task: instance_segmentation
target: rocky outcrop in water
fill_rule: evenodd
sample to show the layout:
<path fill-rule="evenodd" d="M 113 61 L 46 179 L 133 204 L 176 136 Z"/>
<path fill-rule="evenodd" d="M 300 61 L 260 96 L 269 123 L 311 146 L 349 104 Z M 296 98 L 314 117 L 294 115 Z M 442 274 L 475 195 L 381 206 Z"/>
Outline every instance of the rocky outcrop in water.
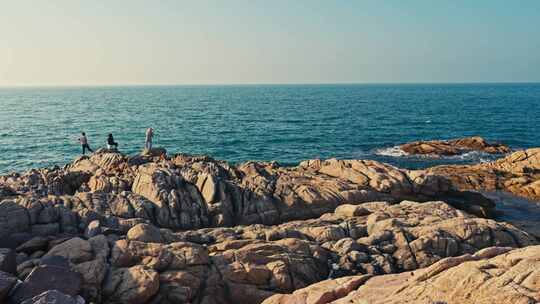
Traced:
<path fill-rule="evenodd" d="M 468 152 L 475 151 L 493 154 L 503 154 L 511 152 L 511 150 L 508 146 L 498 143 L 489 143 L 483 137 L 474 136 L 476 137 L 471 137 L 449 140 L 420 141 L 404 144 L 399 146 L 401 150 L 408 154 L 413 155 L 449 156 L 463 154 Z"/>
<path fill-rule="evenodd" d="M 510 224 L 489 219 L 495 208 L 493 201 L 465 186 L 444 167 L 410 171 L 370 160 L 308 160 L 295 167 L 283 167 L 276 163 L 252 162 L 233 165 L 204 156 L 176 155 L 170 158 L 162 152 L 129 157 L 118 153 L 103 152 L 80 158 L 62 168 L 43 169 L 0 176 L 0 249 L 0 283 L 0 301 L 11 303 L 39 303 L 48 301 L 110 303 L 260 303 L 270 297 L 269 301 L 285 301 L 296 290 L 307 297 L 310 285 L 331 278 L 341 278 L 329 284 L 332 301 L 360 292 L 379 278 L 383 280 L 430 268 L 449 257 L 474 257 L 491 247 L 518 248 L 538 244 L 538 240 L 527 231 Z M 540 161 L 533 150 L 527 150 L 490 164 L 479 164 L 478 168 L 499 168 L 535 179 Z"/>
<path fill-rule="evenodd" d="M 435 167 L 420 171 L 424 174 L 431 174 L 448 178 L 456 188 L 464 190 L 483 190 L 488 191 L 501 190 L 509 192 L 519 196 L 538 201 L 540 201 L 540 148 L 536 148 L 515 152 L 505 157 L 492 162 L 473 165 L 451 165 Z"/>

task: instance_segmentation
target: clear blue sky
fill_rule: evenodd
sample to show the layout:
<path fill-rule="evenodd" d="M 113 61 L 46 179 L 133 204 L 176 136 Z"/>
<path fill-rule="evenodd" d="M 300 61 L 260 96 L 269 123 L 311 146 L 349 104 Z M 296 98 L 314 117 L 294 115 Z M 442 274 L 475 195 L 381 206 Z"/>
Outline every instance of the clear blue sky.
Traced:
<path fill-rule="evenodd" d="M 363 1 L 359 0 L 301 1 L 226 0 L 218 1 L 102 1 L 53 0 L 48 1 L 8 0 L 2 2 L 0 14 L 0 86 L 21 85 L 184 84 L 235 83 L 324 83 L 347 82 L 473 82 L 540 81 L 540 0 L 459 0 Z"/>

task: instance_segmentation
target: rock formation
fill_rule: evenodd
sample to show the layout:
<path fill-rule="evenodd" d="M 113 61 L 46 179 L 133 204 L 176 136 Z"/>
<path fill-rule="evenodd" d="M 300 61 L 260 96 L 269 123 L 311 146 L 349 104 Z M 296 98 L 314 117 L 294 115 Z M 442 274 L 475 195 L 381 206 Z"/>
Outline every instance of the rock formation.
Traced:
<path fill-rule="evenodd" d="M 536 239 L 511 225 L 469 215 L 442 202 L 429 202 L 421 203 L 405 201 L 394 205 L 384 202 L 373 202 L 360 205 L 341 205 L 333 212 L 311 220 L 293 221 L 273 226 L 259 224 L 226 228 L 207 228 L 177 232 L 167 229 L 161 229 L 142 223 L 135 225 L 125 235 L 121 233 L 95 236 L 87 240 L 79 237 L 54 236 L 33 238 L 16 247 L 18 263 L 16 274 L 23 282 L 9 298 L 14 303 L 19 303 L 53 289 L 72 297 L 80 295 L 88 301 L 104 303 L 259 303 L 276 293 L 289 293 L 330 277 L 357 275 L 373 276 L 406 272 L 429 266 L 445 258 L 475 253 L 479 250 L 493 246 L 516 248 L 537 244 Z"/>
<path fill-rule="evenodd" d="M 422 174 L 430 174 L 448 178 L 456 188 L 464 190 L 482 190 L 486 191 L 503 190 L 525 198 L 540 201 L 540 148 L 535 148 L 516 152 L 505 157 L 492 162 L 473 165 L 449 165 L 430 168 L 425 170 L 421 170 Z"/>
<path fill-rule="evenodd" d="M 477 151 L 492 154 L 503 154 L 511 152 L 511 150 L 508 146 L 498 143 L 488 143 L 483 137 L 473 136 L 475 137 L 471 137 L 449 140 L 420 141 L 404 144 L 399 146 L 401 150 L 408 154 L 413 155 L 449 156 L 462 154 L 473 151 Z"/>
<path fill-rule="evenodd" d="M 308 160 L 294 167 L 284 167 L 274 162 L 250 162 L 234 165 L 205 156 L 176 155 L 169 157 L 160 152 L 130 157 L 105 151 L 82 157 L 65 166 L 0 176 L 0 249 L 0 302 L 14 303 L 158 303 L 260 303 L 266 300 L 274 303 L 323 303 L 361 299 L 381 282 L 381 294 L 400 293 L 404 299 L 421 302 L 429 297 L 419 286 L 438 283 L 437 278 L 470 262 L 493 261 L 495 255 L 513 248 L 527 248 L 512 254 L 530 262 L 528 247 L 538 244 L 538 239 L 521 226 L 489 219 L 497 211 L 492 200 L 472 189 L 503 189 L 528 197 L 535 191 L 524 190 L 537 180 L 540 166 L 539 149 L 518 152 L 492 163 L 467 166 L 446 166 L 411 171 L 370 160 Z M 502 283 L 508 260 L 502 260 L 494 269 L 477 267 L 492 276 L 495 284 Z M 533 289 L 538 275 L 534 272 L 512 286 Z M 530 181 L 513 188 L 505 185 L 514 179 Z M 422 273 L 425 279 L 414 284 L 406 280 L 414 274 L 415 279 Z M 445 277 L 447 283 L 465 273 L 458 271 Z M 490 287 L 483 293 L 477 290 L 478 297 L 488 299 Z M 450 303 L 452 299 L 441 291 L 440 300 Z"/>
<path fill-rule="evenodd" d="M 296 291 L 289 295 L 275 295 L 262 302 L 266 304 L 277 304 L 294 303 L 299 304 L 316 303 L 321 304 L 330 303 L 339 304 L 368 303 L 372 304 L 425 303 L 467 304 L 492 303 L 538 303 L 540 299 L 540 246 L 531 246 L 526 248 L 513 250 L 505 247 L 492 247 L 481 250 L 474 254 L 447 258 L 419 271 L 379 276 L 360 275 L 324 281 Z"/>

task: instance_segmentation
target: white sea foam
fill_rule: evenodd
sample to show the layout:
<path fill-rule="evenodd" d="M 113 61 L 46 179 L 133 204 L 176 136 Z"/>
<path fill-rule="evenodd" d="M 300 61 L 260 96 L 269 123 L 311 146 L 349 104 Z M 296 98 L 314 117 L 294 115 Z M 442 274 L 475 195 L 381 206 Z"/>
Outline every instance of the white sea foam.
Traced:
<path fill-rule="evenodd" d="M 377 149 L 373 152 L 377 155 L 383 156 L 398 157 L 412 157 L 422 159 L 443 159 L 461 161 L 471 161 L 477 163 L 479 162 L 482 163 L 493 161 L 494 155 L 489 154 L 484 152 L 476 151 L 472 151 L 457 155 L 448 156 L 432 154 L 426 154 L 412 155 L 404 151 L 398 146 Z"/>
<path fill-rule="evenodd" d="M 470 160 L 477 162 L 484 163 L 492 161 L 495 158 L 494 155 L 479 151 L 472 151 L 459 155 L 446 157 L 451 159 Z"/>
<path fill-rule="evenodd" d="M 404 151 L 398 146 L 394 146 L 392 147 L 376 149 L 375 152 L 376 155 L 386 156 L 397 157 L 401 157 L 409 155 L 408 153 Z"/>

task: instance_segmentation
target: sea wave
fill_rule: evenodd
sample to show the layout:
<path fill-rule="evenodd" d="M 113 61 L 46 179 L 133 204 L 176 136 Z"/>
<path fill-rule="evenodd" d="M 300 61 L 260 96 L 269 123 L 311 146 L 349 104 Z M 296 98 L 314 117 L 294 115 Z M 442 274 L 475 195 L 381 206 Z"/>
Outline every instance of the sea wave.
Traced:
<path fill-rule="evenodd" d="M 394 146 L 392 147 L 380 148 L 375 150 L 374 154 L 381 156 L 385 156 L 399 158 L 404 157 L 416 159 L 437 159 L 450 161 L 452 160 L 460 162 L 464 161 L 468 162 L 483 163 L 489 162 L 501 156 L 500 154 L 490 154 L 485 152 L 477 151 L 472 151 L 457 155 L 453 155 L 449 156 L 445 155 L 425 154 L 412 155 L 404 151 L 398 146 Z"/>
<path fill-rule="evenodd" d="M 376 155 L 384 156 L 399 157 L 408 156 L 409 154 L 401 149 L 399 146 L 394 146 L 392 147 L 391 147 L 376 149 L 375 152 Z"/>
<path fill-rule="evenodd" d="M 471 161 L 483 163 L 489 162 L 495 159 L 501 155 L 499 154 L 490 154 L 485 152 L 477 151 L 471 151 L 463 154 L 451 156 L 445 156 L 445 158 L 450 159 L 455 159 L 467 161 Z"/>

